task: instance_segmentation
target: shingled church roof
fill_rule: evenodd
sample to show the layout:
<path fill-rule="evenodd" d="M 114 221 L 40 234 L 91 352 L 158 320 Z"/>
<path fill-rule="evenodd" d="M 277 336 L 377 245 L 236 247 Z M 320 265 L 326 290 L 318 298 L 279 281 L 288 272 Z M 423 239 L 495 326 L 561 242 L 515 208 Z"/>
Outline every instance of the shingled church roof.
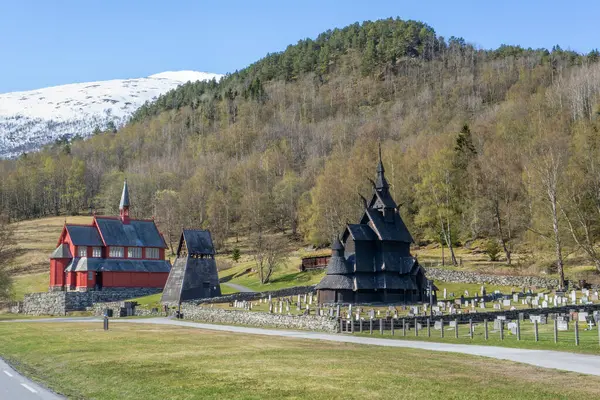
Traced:
<path fill-rule="evenodd" d="M 210 232 L 206 230 L 197 230 L 187 229 L 182 232 L 178 247 L 177 256 L 166 283 L 161 300 L 164 304 L 178 304 L 184 301 L 217 296 L 221 295 L 216 263 L 214 257 L 215 252 Z"/>
<path fill-rule="evenodd" d="M 177 253 L 181 253 L 182 245 L 185 244 L 188 254 L 195 254 L 214 255 L 215 253 L 211 235 L 208 230 L 200 230 L 184 229 L 182 235 Z"/>
<path fill-rule="evenodd" d="M 96 222 L 103 240 L 106 246 L 123 246 L 150 247 L 167 248 L 166 244 L 163 238 L 160 234 L 154 222 L 150 220 L 131 220 L 125 225 L 121 219 L 114 218 L 96 217 Z"/>

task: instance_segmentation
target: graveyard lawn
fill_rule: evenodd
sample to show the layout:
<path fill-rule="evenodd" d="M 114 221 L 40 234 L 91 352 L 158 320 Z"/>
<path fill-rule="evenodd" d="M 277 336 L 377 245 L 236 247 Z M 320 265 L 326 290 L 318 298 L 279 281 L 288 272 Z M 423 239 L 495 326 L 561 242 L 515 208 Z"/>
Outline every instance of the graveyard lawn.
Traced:
<path fill-rule="evenodd" d="M 447 399 L 524 399 L 595 398 L 600 391 L 600 377 L 551 370 L 510 362 L 456 354 L 271 337 L 255 335 L 246 335 L 173 327 L 113 324 L 108 332 L 103 331 L 99 323 L 46 324 L 42 323 L 1 323 L 0 328 L 0 355 L 22 372 L 71 398 L 118 399 L 222 399 L 302 398 L 321 399 L 352 398 L 396 398 L 400 395 L 406 399 L 442 398 Z"/>
<path fill-rule="evenodd" d="M 431 324 L 431 337 L 427 337 L 427 330 L 424 325 L 416 337 L 414 329 L 407 329 L 405 337 L 401 326 L 401 320 L 397 323 L 393 337 L 387 326 L 383 336 L 376 328 L 373 333 L 373 337 L 382 337 L 388 339 L 427 341 L 445 343 L 483 345 L 540 350 L 549 350 L 600 355 L 600 336 L 597 325 L 591 330 L 585 330 L 586 323 L 579 323 L 579 334 L 580 342 L 578 347 L 575 342 L 574 322 L 569 322 L 569 331 L 558 331 L 558 342 L 554 344 L 553 321 L 548 319 L 548 324 L 538 324 L 539 341 L 535 343 L 534 326 L 528 319 L 521 322 L 521 340 L 517 340 L 517 335 L 510 332 L 507 326 L 509 321 L 505 321 L 504 339 L 500 340 L 500 330 L 494 330 L 494 320 L 488 321 L 489 339 L 485 340 L 483 323 L 472 323 L 475 327 L 472 340 L 469 335 L 469 324 L 459 324 L 459 335 L 456 339 L 454 327 L 449 327 L 446 321 L 443 339 L 440 330 L 435 330 L 433 322 Z M 370 336 L 369 329 L 369 320 L 364 320 L 363 325 L 363 332 L 354 334 L 364 336 Z"/>

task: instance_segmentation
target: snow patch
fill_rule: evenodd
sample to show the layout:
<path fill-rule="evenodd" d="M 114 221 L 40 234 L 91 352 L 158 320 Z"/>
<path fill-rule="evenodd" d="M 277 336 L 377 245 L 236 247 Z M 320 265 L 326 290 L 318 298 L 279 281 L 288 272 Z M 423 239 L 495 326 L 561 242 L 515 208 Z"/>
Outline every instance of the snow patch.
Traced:
<path fill-rule="evenodd" d="M 17 156 L 23 152 L 33 151 L 63 136 L 89 136 L 96 127 L 103 129 L 112 121 L 117 127 L 122 126 L 135 111 L 147 101 L 151 101 L 160 95 L 188 81 L 221 79 L 222 75 L 218 74 L 194 71 L 167 71 L 144 78 L 89 82 L 63 85 L 28 91 L 0 94 L 0 158 Z"/>

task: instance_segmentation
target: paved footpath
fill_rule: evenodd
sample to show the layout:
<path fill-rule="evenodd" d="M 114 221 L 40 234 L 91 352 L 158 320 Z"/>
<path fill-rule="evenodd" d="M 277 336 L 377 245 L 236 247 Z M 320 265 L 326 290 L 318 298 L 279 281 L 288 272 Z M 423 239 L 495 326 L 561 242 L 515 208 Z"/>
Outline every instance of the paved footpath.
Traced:
<path fill-rule="evenodd" d="M 254 293 L 255 291 L 251 289 L 244 286 L 233 283 L 220 283 L 222 284 L 239 291 L 240 292 L 250 293 Z"/>
<path fill-rule="evenodd" d="M 403 348 L 407 348 L 446 352 L 451 352 L 511 361 L 523 363 L 541 367 L 568 371 L 592 375 L 600 376 L 600 356 L 545 350 L 535 350 L 488 346 L 429 342 L 392 339 L 383 339 L 372 337 L 355 336 L 342 334 L 330 334 L 307 331 L 279 330 L 199 323 L 166 318 L 150 318 L 148 319 L 111 319 L 110 323 L 126 323 L 172 325 L 193 328 L 237 333 L 242 334 L 252 334 L 314 340 L 319 340 L 348 343 Z M 100 324 L 102 320 L 98 318 L 58 318 L 54 319 L 34 320 L 18 320 L 18 322 L 28 323 L 33 322 L 96 322 Z"/>
<path fill-rule="evenodd" d="M 64 398 L 40 386 L 19 374 L 1 359 L 0 360 L 0 399 L 13 400 L 58 400 Z"/>

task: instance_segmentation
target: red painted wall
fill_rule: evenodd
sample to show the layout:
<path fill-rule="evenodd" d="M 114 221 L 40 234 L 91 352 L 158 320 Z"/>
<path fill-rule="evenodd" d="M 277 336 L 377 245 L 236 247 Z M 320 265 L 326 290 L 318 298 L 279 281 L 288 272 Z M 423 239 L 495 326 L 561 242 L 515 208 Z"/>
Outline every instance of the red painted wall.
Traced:
<path fill-rule="evenodd" d="M 88 272 L 76 272 L 76 286 L 82 288 L 93 288 L 95 285 L 95 274 L 96 273 L 92 272 L 92 280 L 88 280 Z"/>
<path fill-rule="evenodd" d="M 65 282 L 65 275 L 64 271 L 66 267 L 70 261 L 69 259 L 52 259 L 50 262 L 51 266 L 50 271 L 50 286 L 64 286 Z"/>
<path fill-rule="evenodd" d="M 102 281 L 103 279 L 103 287 L 152 287 L 163 288 L 166 283 L 168 277 L 168 273 L 158 273 L 136 272 L 103 272 Z"/>

